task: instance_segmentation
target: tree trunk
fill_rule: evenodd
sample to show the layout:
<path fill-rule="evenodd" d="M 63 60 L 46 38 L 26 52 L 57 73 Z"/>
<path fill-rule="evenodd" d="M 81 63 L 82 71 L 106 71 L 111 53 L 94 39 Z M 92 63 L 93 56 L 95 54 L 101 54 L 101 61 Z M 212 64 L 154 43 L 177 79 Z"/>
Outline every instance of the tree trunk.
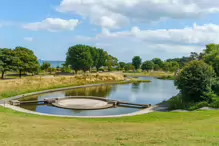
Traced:
<path fill-rule="evenodd" d="M 21 79 L 22 75 L 22 70 L 19 70 L 19 76 Z"/>
<path fill-rule="evenodd" d="M 4 78 L 5 71 L 2 71 L 2 74 L 1 79 L 5 79 Z"/>

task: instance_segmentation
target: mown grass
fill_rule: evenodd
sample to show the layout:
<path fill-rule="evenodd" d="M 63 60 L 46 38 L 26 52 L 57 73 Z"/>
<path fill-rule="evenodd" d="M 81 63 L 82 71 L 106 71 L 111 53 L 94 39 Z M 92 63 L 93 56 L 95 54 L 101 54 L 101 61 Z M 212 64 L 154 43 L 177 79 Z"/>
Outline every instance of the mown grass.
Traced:
<path fill-rule="evenodd" d="M 125 73 L 123 74 L 127 76 L 140 77 L 145 76 L 152 77 L 156 77 L 169 76 L 173 76 L 174 74 L 174 73 L 159 71 L 155 71 L 153 72 L 148 72 L 134 73 Z"/>
<path fill-rule="evenodd" d="M 67 118 L 47 117 L 17 112 L 6 108 L 0 107 L 0 146 L 25 145 L 37 146 L 40 145 L 47 146 L 54 145 L 52 146 L 67 145 L 93 146 L 100 145 L 131 145 L 129 146 L 138 145 L 146 146 L 144 145 L 183 145 L 181 146 L 188 145 L 218 145 L 219 141 L 219 127 L 218 122 L 219 120 L 218 111 L 199 111 L 184 113 L 163 113 L 157 112 L 144 115 L 129 117 L 102 119 L 85 119 Z M 32 90 L 40 90 L 64 85 L 68 86 L 78 83 L 86 84 L 98 81 L 98 78 L 105 82 L 111 81 L 110 78 L 119 82 L 121 78 L 113 79 L 113 77 L 97 77 L 92 76 L 88 77 L 84 76 L 75 77 L 71 77 L 41 78 L 40 82 L 38 78 L 29 80 L 25 79 L 17 80 L 10 80 L 0 81 L 0 94 L 12 92 L 14 95 L 23 92 L 28 92 Z M 42 84 L 41 88 L 39 88 L 38 84 Z"/>
<path fill-rule="evenodd" d="M 116 83 L 124 80 L 124 79 L 123 75 L 119 74 L 113 74 L 107 73 L 109 74 L 91 74 L 87 75 L 67 76 L 63 76 L 51 77 L 53 76 L 47 77 L 31 77 L 19 79 L 5 80 L 0 80 L 0 99 L 9 97 L 21 94 L 38 91 L 50 89 L 60 88 L 65 87 L 81 85 L 99 83 Z"/>
<path fill-rule="evenodd" d="M 0 142 L 1 146 L 8 145 L 6 146 L 17 145 L 29 145 L 33 146 L 44 145 L 83 145 L 95 146 L 98 145 L 141 145 L 143 146 L 148 145 L 187 145 L 218 145 L 219 141 L 219 127 L 218 123 L 219 119 L 217 111 L 199 111 L 187 113 L 153 113 L 139 116 L 118 118 L 102 119 L 78 119 L 47 117 L 39 116 L 16 112 L 11 110 L 0 107 L 0 127 L 1 129 L 0 134 L 1 140 Z"/>

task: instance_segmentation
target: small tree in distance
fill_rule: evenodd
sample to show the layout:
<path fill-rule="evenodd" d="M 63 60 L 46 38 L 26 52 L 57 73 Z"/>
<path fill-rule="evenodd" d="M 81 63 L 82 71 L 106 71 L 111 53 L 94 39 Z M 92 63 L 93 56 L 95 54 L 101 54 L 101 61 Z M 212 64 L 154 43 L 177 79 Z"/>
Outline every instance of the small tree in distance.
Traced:
<path fill-rule="evenodd" d="M 142 70 L 146 70 L 147 72 L 153 69 L 154 65 L 152 61 L 146 61 L 142 64 L 141 68 Z"/>
<path fill-rule="evenodd" d="M 135 68 L 135 70 L 139 69 L 141 65 L 142 61 L 143 60 L 139 57 L 141 56 L 135 56 L 132 60 L 132 64 Z"/>
<path fill-rule="evenodd" d="M 41 66 L 41 70 L 44 70 L 48 72 L 48 70 L 51 66 L 52 65 L 48 62 L 44 62 Z"/>

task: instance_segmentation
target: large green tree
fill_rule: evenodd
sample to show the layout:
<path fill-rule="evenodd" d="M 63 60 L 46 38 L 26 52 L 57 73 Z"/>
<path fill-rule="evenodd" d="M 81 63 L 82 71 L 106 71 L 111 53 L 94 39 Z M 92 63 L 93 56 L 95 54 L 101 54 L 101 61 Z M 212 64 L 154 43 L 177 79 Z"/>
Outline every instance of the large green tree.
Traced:
<path fill-rule="evenodd" d="M 0 70 L 2 75 L 1 78 L 4 79 L 4 76 L 7 71 L 10 71 L 15 69 L 17 67 L 15 66 L 16 60 L 15 55 L 12 49 L 2 48 L 4 49 L 0 49 Z"/>
<path fill-rule="evenodd" d="M 159 68 L 162 68 L 163 66 L 163 61 L 159 58 L 156 58 L 152 59 L 152 62 L 156 65 L 157 69 L 159 65 Z"/>
<path fill-rule="evenodd" d="M 144 62 L 143 63 L 141 67 L 143 71 L 144 70 L 149 71 L 153 69 L 154 65 L 152 61 L 146 61 Z"/>
<path fill-rule="evenodd" d="M 141 60 L 140 56 L 135 56 L 134 58 L 133 56 L 132 63 L 132 64 L 135 68 L 135 70 L 139 69 L 141 65 L 142 61 L 142 58 Z"/>
<path fill-rule="evenodd" d="M 126 64 L 125 62 L 119 62 L 119 66 L 121 70 L 123 70 Z"/>
<path fill-rule="evenodd" d="M 71 66 L 72 69 L 76 71 L 76 73 L 80 70 L 87 71 L 93 66 L 93 62 L 89 47 L 84 45 L 77 45 L 70 47 L 68 50 L 66 58 L 66 64 Z"/>
<path fill-rule="evenodd" d="M 113 69 L 111 68 L 118 65 L 118 59 L 117 58 L 112 56 L 113 55 L 107 55 L 106 66 L 108 67 L 108 71 L 111 71 Z"/>
<path fill-rule="evenodd" d="M 214 69 L 218 76 L 219 76 L 219 44 L 208 44 L 210 45 L 206 45 L 206 49 L 204 51 L 203 57 L 205 62 L 213 66 Z"/>
<path fill-rule="evenodd" d="M 103 49 L 98 49 L 96 50 L 97 52 L 97 57 L 96 68 L 98 72 L 100 68 L 101 67 L 106 65 L 107 56 L 106 51 L 105 53 Z"/>
<path fill-rule="evenodd" d="M 183 96 L 183 100 L 187 102 L 197 102 L 205 100 L 209 101 L 208 96 L 207 98 L 206 94 L 212 92 L 212 87 L 215 83 L 215 79 L 216 75 L 214 69 L 209 65 L 202 61 L 193 61 L 189 63 L 188 63 L 182 70 L 177 77 L 175 81 L 175 84 L 180 91 Z"/>
<path fill-rule="evenodd" d="M 124 68 L 126 70 L 124 71 L 128 71 L 132 70 L 132 72 L 135 68 L 133 65 L 128 63 L 129 64 L 126 64 Z"/>
<path fill-rule="evenodd" d="M 99 53 L 96 47 L 86 46 L 89 48 L 93 62 L 93 66 L 91 67 L 96 67 L 98 63 L 99 58 L 99 54 L 97 53 Z"/>
<path fill-rule="evenodd" d="M 170 62 L 169 63 L 169 71 L 177 73 L 176 72 L 178 71 L 179 67 L 179 66 L 178 62 L 174 61 Z"/>
<path fill-rule="evenodd" d="M 15 55 L 16 59 L 16 67 L 19 72 L 19 75 L 21 79 L 22 72 L 27 72 L 34 73 L 38 71 L 40 67 L 40 65 L 37 58 L 32 50 L 29 49 L 24 47 L 16 47 L 14 50 Z"/>

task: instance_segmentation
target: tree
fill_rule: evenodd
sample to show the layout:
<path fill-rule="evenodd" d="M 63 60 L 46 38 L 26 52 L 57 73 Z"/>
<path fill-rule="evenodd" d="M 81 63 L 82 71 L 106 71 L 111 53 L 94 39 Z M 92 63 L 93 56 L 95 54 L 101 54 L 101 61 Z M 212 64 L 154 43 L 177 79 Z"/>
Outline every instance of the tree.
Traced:
<path fill-rule="evenodd" d="M 105 53 L 103 49 L 97 49 L 97 57 L 96 68 L 98 72 L 100 68 L 101 67 L 106 65 L 106 63 L 107 58 L 106 51 Z"/>
<path fill-rule="evenodd" d="M 126 64 L 124 68 L 126 72 L 127 71 L 132 70 L 132 71 L 136 68 L 131 64 Z"/>
<path fill-rule="evenodd" d="M 80 70 L 87 71 L 93 66 L 93 62 L 92 57 L 90 51 L 88 47 L 84 45 L 77 45 L 70 47 L 68 50 L 66 60 L 66 64 L 71 66 L 72 69 L 76 71 L 76 73 Z"/>
<path fill-rule="evenodd" d="M 203 61 L 193 61 L 189 63 L 188 63 L 179 74 L 176 79 L 175 82 L 175 84 L 180 91 L 183 96 L 183 100 L 189 102 L 197 102 L 205 100 L 211 100 L 206 97 L 206 93 L 210 93 L 212 91 L 212 87 L 215 83 L 215 79 L 216 75 L 214 69 Z"/>
<path fill-rule="evenodd" d="M 159 69 L 160 68 L 164 67 L 163 66 L 163 61 L 159 58 L 154 58 L 152 61 L 156 66 L 157 64 L 158 66 L 155 67 L 157 67 L 157 69 L 159 65 Z"/>
<path fill-rule="evenodd" d="M 161 69 L 159 65 L 158 64 L 154 64 L 154 69 L 155 71 L 159 71 Z"/>
<path fill-rule="evenodd" d="M 15 64 L 16 60 L 14 59 L 16 59 L 14 53 L 12 49 L 2 48 L 4 49 L 0 49 L 0 70 L 2 74 L 1 79 L 4 79 L 4 76 L 7 71 L 14 70 L 15 68 Z"/>
<path fill-rule="evenodd" d="M 38 71 L 40 67 L 40 65 L 37 58 L 32 50 L 28 49 L 29 48 L 20 47 L 16 47 L 14 51 L 15 52 L 16 62 L 16 67 L 18 71 L 19 69 L 19 75 L 21 79 L 22 72 L 29 72 L 33 73 Z"/>
<path fill-rule="evenodd" d="M 44 70 L 48 71 L 48 70 L 51 66 L 52 65 L 48 62 L 44 62 L 41 66 L 41 69 Z"/>
<path fill-rule="evenodd" d="M 142 65 L 141 67 L 143 71 L 144 70 L 149 71 L 153 69 L 154 65 L 152 61 L 145 61 Z"/>
<path fill-rule="evenodd" d="M 174 72 L 176 73 L 179 68 L 179 64 L 177 62 L 173 61 L 174 62 L 170 62 L 169 65 L 169 71 Z"/>
<path fill-rule="evenodd" d="M 168 71 L 170 70 L 170 66 L 171 62 L 164 62 L 163 65 L 163 69 L 162 67 L 163 71 L 169 72 Z"/>
<path fill-rule="evenodd" d="M 206 49 L 204 51 L 204 56 L 203 54 L 204 61 L 210 65 L 212 65 L 217 75 L 219 76 L 219 65 L 218 67 L 219 61 L 219 44 L 208 44 L 210 45 L 206 45 Z"/>
<path fill-rule="evenodd" d="M 123 70 L 126 64 L 125 62 L 119 62 L 119 66 L 121 70 Z"/>
<path fill-rule="evenodd" d="M 99 57 L 98 53 L 100 53 L 96 50 L 98 49 L 94 47 L 86 46 L 89 48 L 92 58 L 93 62 L 93 66 L 91 67 L 96 67 L 98 62 Z"/>
<path fill-rule="evenodd" d="M 199 58 L 199 54 L 195 52 L 191 52 L 190 55 L 190 59 L 191 61 L 196 60 L 200 59 Z"/>
<path fill-rule="evenodd" d="M 113 69 L 111 68 L 115 66 L 118 65 L 118 59 L 117 58 L 110 55 L 107 55 L 106 67 L 107 66 L 108 67 L 108 71 L 111 71 Z"/>
<path fill-rule="evenodd" d="M 142 61 L 140 57 L 141 56 L 135 56 L 132 60 L 132 64 L 135 68 L 135 70 L 139 69 L 141 65 Z"/>

